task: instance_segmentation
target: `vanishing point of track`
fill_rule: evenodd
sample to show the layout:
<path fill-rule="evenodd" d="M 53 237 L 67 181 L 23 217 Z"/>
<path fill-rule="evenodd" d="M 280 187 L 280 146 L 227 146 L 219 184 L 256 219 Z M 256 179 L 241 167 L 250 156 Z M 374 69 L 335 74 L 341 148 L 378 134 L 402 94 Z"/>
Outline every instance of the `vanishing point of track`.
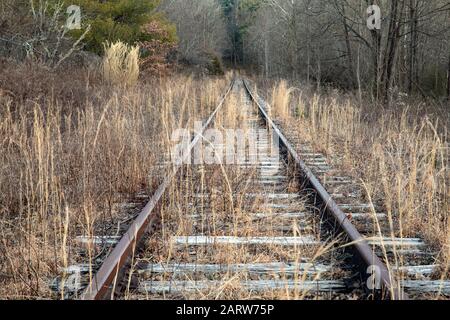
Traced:
<path fill-rule="evenodd" d="M 258 136 L 255 147 L 257 152 L 273 147 L 273 141 L 278 140 L 279 159 L 270 156 L 254 165 L 245 162 L 226 166 L 247 177 L 247 187 L 230 196 L 241 199 L 242 209 L 238 218 L 232 210 L 216 218 L 211 206 L 214 191 L 202 189 L 194 192 L 181 210 L 188 215 L 192 225 L 189 229 L 190 234 L 180 234 L 167 229 L 158 250 L 170 250 L 172 256 L 167 262 L 153 261 L 143 248 L 145 239 L 156 234 L 161 223 L 160 212 L 164 196 L 172 185 L 189 175 L 194 179 L 211 175 L 207 180 L 216 183 L 221 176 L 210 174 L 215 170 L 203 165 L 170 165 L 170 171 L 146 205 L 132 222 L 96 271 L 81 295 L 81 299 L 106 299 L 115 291 L 115 297 L 131 286 L 136 297 L 157 298 L 185 298 L 192 294 L 232 286 L 238 291 L 247 292 L 250 297 L 275 297 L 266 293 L 294 291 L 303 298 L 342 298 L 409 299 L 409 291 L 426 290 L 436 291 L 437 283 L 413 279 L 400 282 L 389 264 L 389 247 L 397 247 L 396 239 L 384 239 L 374 240 L 366 236 L 367 232 L 358 228 L 373 222 L 373 214 L 382 220 L 383 214 L 373 213 L 373 205 L 356 203 L 354 194 L 341 190 L 354 187 L 351 178 L 332 173 L 325 157 L 306 146 L 298 152 L 267 113 L 269 106 L 251 87 L 247 80 L 234 79 L 221 99 L 219 104 L 187 147 L 190 152 L 201 140 L 206 130 L 214 125 L 214 121 L 226 105 L 226 101 L 232 94 L 240 98 L 240 112 L 245 114 L 245 126 L 259 130 L 264 129 L 271 133 L 266 137 Z M 402 239 L 399 247 L 407 246 L 406 256 L 422 244 L 419 239 Z M 240 249 L 241 257 L 223 259 L 220 255 L 226 246 Z M 427 265 L 418 264 L 404 267 L 406 272 L 427 273 Z M 236 230 L 250 224 L 254 226 L 251 233 Z M 319 258 L 313 255 L 319 248 L 327 248 Z M 445 292 L 447 284 L 438 287 Z"/>

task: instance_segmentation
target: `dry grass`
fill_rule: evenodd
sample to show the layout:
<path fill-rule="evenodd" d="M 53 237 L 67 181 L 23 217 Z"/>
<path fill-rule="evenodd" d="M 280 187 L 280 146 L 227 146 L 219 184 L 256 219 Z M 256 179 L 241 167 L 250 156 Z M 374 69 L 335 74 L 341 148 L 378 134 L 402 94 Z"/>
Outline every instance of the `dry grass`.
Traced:
<path fill-rule="evenodd" d="M 70 108 L 72 100 L 65 97 L 40 97 L 22 104 L 8 96 L 0 96 L 0 255 L 2 259 L 0 266 L 0 298 L 44 298 L 55 297 L 49 288 L 49 282 L 61 272 L 61 268 L 71 264 L 93 261 L 98 253 L 95 249 L 81 250 L 75 240 L 78 235 L 119 234 L 124 221 L 130 218 L 129 214 L 120 208 L 122 203 L 132 200 L 138 191 L 150 195 L 161 180 L 161 172 L 157 166 L 167 148 L 167 135 L 173 128 L 204 117 L 211 111 L 224 87 L 226 80 L 194 80 L 190 77 L 180 76 L 154 80 L 150 83 L 129 88 L 118 87 L 112 94 L 109 88 L 97 85 L 93 88 L 94 96 L 86 95 L 84 103 L 76 108 Z"/>
<path fill-rule="evenodd" d="M 72 108 L 73 100 L 65 95 L 58 96 L 38 95 L 28 99 L 15 99 L 8 94 L 0 96 L 0 254 L 4 262 L 0 266 L 0 298 L 43 298 L 56 297 L 49 287 L 49 281 L 61 273 L 61 269 L 71 264 L 93 262 L 106 248 L 89 247 L 83 250 L 75 240 L 78 235 L 120 234 L 132 214 L 123 209 L 123 203 L 143 201 L 134 197 L 138 191 L 150 196 L 165 174 L 157 165 L 167 159 L 172 133 L 177 128 L 192 127 L 196 120 L 205 119 L 217 102 L 230 78 L 229 74 L 226 79 L 195 80 L 184 76 L 157 79 L 132 87 L 118 87 L 114 92 L 98 83 L 76 102 L 77 108 Z M 275 116 L 305 141 L 314 141 L 314 148 L 329 155 L 343 155 L 333 165 L 347 170 L 366 185 L 368 195 L 375 202 L 383 205 L 392 220 L 389 232 L 398 236 L 420 236 L 439 252 L 437 261 L 448 267 L 449 256 L 448 155 L 446 127 L 430 118 L 420 117 L 413 108 L 375 113 L 368 117 L 352 99 L 335 94 L 309 96 L 306 92 L 290 90 L 286 82 L 274 89 Z M 285 220 L 256 221 L 250 218 L 250 213 L 259 211 L 265 199 L 255 198 L 251 203 L 242 196 L 245 192 L 258 193 L 250 181 L 257 171 L 253 168 L 243 169 L 214 165 L 204 168 L 186 167 L 181 173 L 180 183 L 172 185 L 162 209 L 162 230 L 148 242 L 146 258 L 152 262 L 189 261 L 188 251 L 168 245 L 173 235 L 188 235 L 200 230 L 206 234 L 243 236 L 279 235 Z M 206 251 L 195 257 L 197 263 L 250 263 L 274 261 L 299 261 L 307 256 L 313 261 L 325 259 L 330 252 L 329 247 L 279 249 L 274 247 L 255 249 L 242 246 L 227 246 L 213 253 Z M 197 292 L 184 298 L 249 298 L 248 293 L 237 288 L 238 280 L 246 280 L 247 274 L 228 274 L 225 286 L 206 292 Z M 214 125 L 221 130 L 238 126 L 246 131 L 246 116 L 240 112 L 242 103 L 237 97 L 231 97 Z M 273 291 L 265 293 L 264 298 L 302 299 L 308 297 L 308 292 Z M 203 206 L 205 199 L 193 196 L 199 193 L 209 194 L 208 210 Z M 296 227 L 298 221 L 292 221 L 295 233 L 301 235 L 304 230 Z M 298 186 L 288 185 L 285 191 L 294 192 Z M 310 224 L 315 229 L 317 221 L 313 219 Z M 305 274 L 297 274 L 300 283 Z M 193 219 L 190 215 L 195 213 L 201 217 Z M 301 201 L 297 210 L 304 210 Z"/>
<path fill-rule="evenodd" d="M 448 112 L 437 107 L 426 107 L 420 102 L 399 102 L 393 110 L 367 104 L 365 108 L 360 108 L 357 99 L 335 92 L 319 95 L 301 91 L 294 98 L 286 85 L 281 83 L 274 85 L 272 101 L 279 101 L 281 95 L 291 96 L 290 118 L 276 117 L 285 130 L 305 143 L 312 143 L 315 150 L 326 154 L 332 162 L 332 166 L 346 172 L 364 185 L 366 197 L 374 203 L 383 207 L 389 218 L 389 230 L 384 230 L 384 236 L 417 237 L 424 239 L 436 253 L 437 263 L 441 264 L 443 278 L 448 277 L 448 268 L 450 259 L 449 178 Z"/>
<path fill-rule="evenodd" d="M 129 85 L 133 85 L 137 82 L 139 75 L 139 46 L 130 46 L 120 41 L 115 43 L 108 43 L 104 44 L 104 49 L 105 53 L 102 64 L 102 70 L 103 78 L 107 83 L 116 85 L 120 84 Z"/>
<path fill-rule="evenodd" d="M 236 165 L 216 164 L 212 165 L 184 166 L 179 174 L 178 183 L 171 186 L 166 195 L 161 215 L 162 229 L 148 240 L 146 250 L 140 254 L 134 263 L 170 264 L 181 265 L 188 263 L 197 265 L 212 264 L 223 266 L 226 272 L 212 274 L 204 274 L 189 272 L 176 274 L 169 272 L 157 275 L 139 273 L 137 266 L 132 274 L 140 280 L 163 281 L 183 280 L 187 281 L 218 280 L 220 285 L 203 290 L 197 290 L 178 293 L 169 293 L 163 296 L 156 294 L 137 292 L 135 288 L 128 288 L 125 299 L 172 299 L 176 298 L 191 299 L 305 299 L 313 297 L 317 299 L 322 297 L 300 287 L 305 280 L 340 279 L 338 274 L 315 272 L 311 265 L 313 276 L 299 270 L 293 274 L 274 272 L 258 276 L 247 272 L 236 272 L 226 271 L 229 265 L 282 262 L 292 262 L 296 264 L 307 261 L 312 264 L 318 263 L 332 263 L 331 253 L 335 243 L 326 243 L 319 245 L 286 247 L 274 245 L 263 246 L 235 245 L 218 245 L 202 248 L 173 244 L 173 237 L 193 235 L 248 237 L 261 236 L 299 236 L 312 235 L 319 240 L 321 236 L 317 216 L 305 207 L 306 199 L 293 200 L 287 199 L 282 202 L 289 206 L 289 212 L 310 212 L 306 222 L 295 218 L 287 219 L 277 214 L 278 209 L 272 209 L 267 206 L 271 201 L 266 198 L 268 193 L 298 192 L 298 186 L 294 178 L 281 187 L 263 187 L 257 183 L 260 174 L 256 166 L 241 167 Z M 244 103 L 239 94 L 232 94 L 227 100 L 214 123 L 214 128 L 223 131 L 230 128 L 241 129 L 245 132 L 250 128 L 247 121 L 251 116 L 245 112 Z M 287 280 L 294 279 L 299 287 L 295 290 L 284 289 L 261 292 L 253 292 L 242 288 L 240 282 L 248 280 Z M 254 217 L 258 211 L 270 215 L 261 219 Z M 253 198 L 248 198 L 245 194 L 259 194 Z M 333 294 L 324 294 L 322 298 L 331 298 Z M 282 169 L 279 174 L 291 175 Z M 215 147 L 220 148 L 216 143 Z"/>
<path fill-rule="evenodd" d="M 289 108 L 290 110 L 290 104 L 292 89 L 288 87 L 287 81 L 281 80 L 277 85 L 273 87 L 271 99 L 271 108 L 270 112 L 271 116 L 277 118 L 284 119 L 288 118 L 291 114 Z"/>

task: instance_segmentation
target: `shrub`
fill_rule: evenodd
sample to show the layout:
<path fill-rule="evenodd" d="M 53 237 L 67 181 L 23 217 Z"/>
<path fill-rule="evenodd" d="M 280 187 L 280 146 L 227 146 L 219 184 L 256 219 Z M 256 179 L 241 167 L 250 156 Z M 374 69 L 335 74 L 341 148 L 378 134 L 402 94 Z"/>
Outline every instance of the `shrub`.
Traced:
<path fill-rule="evenodd" d="M 80 49 L 82 40 L 91 31 L 88 25 L 85 30 L 78 33 L 74 39 L 69 36 L 68 29 L 64 27 L 66 17 L 64 4 L 60 1 L 52 0 L 33 0 L 29 1 L 21 0 L 16 1 L 6 0 L 0 7 L 0 56 L 22 61 L 26 59 L 36 61 L 50 67 L 55 68 L 59 66 Z"/>
<path fill-rule="evenodd" d="M 115 43 L 107 43 L 104 45 L 105 55 L 103 59 L 102 68 L 103 79 L 108 83 L 116 85 L 122 83 L 126 85 L 134 85 L 138 79 L 139 73 L 139 46 L 130 46 L 119 41 Z"/>
<path fill-rule="evenodd" d="M 11 99 L 11 109 L 14 110 L 18 107 L 22 107 L 26 108 L 35 104 L 39 104 L 45 109 L 48 104 L 61 104 L 61 108 L 65 111 L 83 107 L 88 99 L 99 99 L 98 90 L 93 90 L 99 86 L 101 80 L 97 73 L 91 72 L 85 68 L 65 68 L 51 69 L 47 66 L 33 61 L 18 62 L 17 60 L 0 58 L 0 118 L 2 117 L 1 113 L 4 109 L 5 104 L 2 104 L 2 97 Z"/>
<path fill-rule="evenodd" d="M 111 0 L 103 2 L 88 0 L 70 0 L 75 4 L 81 6 L 83 21 L 83 28 L 90 26 L 91 30 L 86 37 L 86 49 L 101 55 L 103 48 L 103 44 L 107 41 L 111 43 L 121 41 L 130 45 L 134 45 L 139 42 L 152 40 L 156 36 L 142 30 L 142 26 L 154 20 L 162 20 L 160 16 L 154 14 L 154 10 L 160 1 L 158 0 Z M 168 23 L 164 25 L 168 33 L 163 42 L 174 42 L 176 38 L 175 28 Z M 76 30 L 72 32 L 76 38 L 84 31 L 83 30 Z"/>
<path fill-rule="evenodd" d="M 209 72 L 213 75 L 223 75 L 225 74 L 222 62 L 218 56 L 214 54 L 208 66 L 207 67 Z"/>
<path fill-rule="evenodd" d="M 173 35 L 175 31 L 170 29 L 174 26 L 169 24 L 163 19 L 155 19 L 141 28 L 141 29 L 144 34 L 152 35 L 152 39 L 150 40 L 139 42 L 139 45 L 141 49 L 141 61 L 140 66 L 142 71 L 155 74 L 166 74 L 172 65 L 168 60 L 170 53 L 175 51 L 176 46 L 174 43 Z"/>

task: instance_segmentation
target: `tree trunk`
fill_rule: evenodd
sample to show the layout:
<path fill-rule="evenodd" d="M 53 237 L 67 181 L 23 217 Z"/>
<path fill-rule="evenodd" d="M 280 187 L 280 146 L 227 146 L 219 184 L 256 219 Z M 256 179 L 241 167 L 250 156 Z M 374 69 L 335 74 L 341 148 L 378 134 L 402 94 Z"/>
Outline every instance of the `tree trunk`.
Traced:
<path fill-rule="evenodd" d="M 342 10 L 343 14 L 342 19 L 344 29 L 345 43 L 346 43 L 347 57 L 348 68 L 350 76 L 351 82 L 350 80 L 350 85 L 353 89 L 354 86 L 356 74 L 355 76 L 353 57 L 351 47 L 349 32 L 349 30 L 346 19 L 345 7 L 344 3 L 342 6 Z"/>
<path fill-rule="evenodd" d="M 389 27 L 389 34 L 386 47 L 386 51 L 384 57 L 383 71 L 382 78 L 384 97 L 385 102 L 389 104 L 389 92 L 392 87 L 395 71 L 396 62 L 398 45 L 399 44 L 402 22 L 404 8 L 405 2 L 400 3 L 403 5 L 399 9 L 399 4 L 400 0 L 396 1 L 392 1 L 391 6 L 391 19 Z"/>
<path fill-rule="evenodd" d="M 382 36 L 380 31 L 374 30 L 371 31 L 373 46 L 372 56 L 373 64 L 373 73 L 374 89 L 374 93 L 377 100 L 380 98 L 381 92 L 381 79 L 380 75 L 381 63 L 381 40 Z"/>
<path fill-rule="evenodd" d="M 357 47 L 357 57 L 356 76 L 358 88 L 358 92 L 359 104 L 361 108 L 362 106 L 362 94 L 361 75 L 361 44 L 362 43 L 358 42 Z M 362 26 L 358 25 L 358 33 L 361 34 L 361 27 Z M 360 2 L 360 10 L 362 13 L 362 6 L 363 6 L 362 2 Z"/>
<path fill-rule="evenodd" d="M 266 35 L 265 43 L 265 47 L 264 51 L 265 57 L 265 76 L 267 80 L 269 76 L 269 60 L 268 43 L 267 37 Z"/>
<path fill-rule="evenodd" d="M 320 95 L 321 83 L 321 64 L 320 57 L 317 53 L 317 91 Z"/>
<path fill-rule="evenodd" d="M 408 65 L 409 63 L 408 86 L 408 93 L 412 93 L 413 88 L 413 84 L 417 73 L 416 69 L 417 65 L 417 24 L 416 9 L 416 5 L 415 0 L 410 0 L 410 35 L 409 54 L 409 58 Z"/>
<path fill-rule="evenodd" d="M 307 66 L 306 70 L 307 74 L 307 83 L 308 87 L 309 87 L 311 79 L 311 25 L 309 8 L 310 4 L 310 0 L 305 3 L 305 10 L 306 18 L 305 16 L 306 22 L 306 44 Z"/>
<path fill-rule="evenodd" d="M 447 75 L 447 97 L 450 102 L 450 54 L 449 56 L 448 66 Z"/>

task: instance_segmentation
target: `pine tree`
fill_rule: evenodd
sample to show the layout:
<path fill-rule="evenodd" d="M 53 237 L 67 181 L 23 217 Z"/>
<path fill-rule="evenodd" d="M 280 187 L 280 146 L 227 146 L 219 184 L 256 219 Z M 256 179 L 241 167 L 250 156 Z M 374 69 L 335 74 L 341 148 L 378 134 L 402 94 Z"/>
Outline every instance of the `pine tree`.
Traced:
<path fill-rule="evenodd" d="M 166 37 L 161 41 L 172 43 L 176 41 L 176 33 L 175 28 L 160 15 L 155 14 L 154 10 L 161 0 L 110 0 L 106 1 L 92 0 L 70 0 L 71 4 L 80 5 L 82 13 L 83 27 L 91 26 L 91 30 L 86 37 L 86 50 L 101 53 L 103 49 L 103 43 L 107 41 L 112 42 L 120 40 L 129 44 L 134 44 L 139 42 L 148 41 L 161 36 L 151 34 L 146 31 L 145 25 L 149 23 L 157 21 L 159 25 L 167 30 Z M 84 29 L 73 31 L 74 38 L 85 31 Z"/>

